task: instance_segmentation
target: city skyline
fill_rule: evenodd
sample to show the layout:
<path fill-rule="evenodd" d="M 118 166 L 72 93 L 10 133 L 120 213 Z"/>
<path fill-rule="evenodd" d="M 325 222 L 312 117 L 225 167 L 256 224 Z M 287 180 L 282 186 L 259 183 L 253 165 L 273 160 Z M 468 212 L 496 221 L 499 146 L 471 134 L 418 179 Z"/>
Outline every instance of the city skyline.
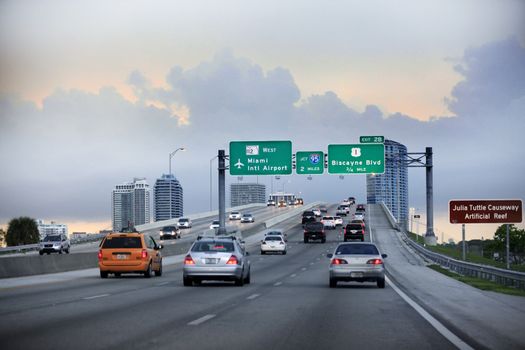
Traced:
<path fill-rule="evenodd" d="M 423 152 L 426 147 L 434 147 L 434 201 L 436 230 L 456 239 L 460 236 L 460 227 L 447 224 L 448 200 L 460 198 L 525 198 L 525 188 L 521 181 L 523 150 L 516 144 L 525 129 L 525 3 L 518 1 L 490 1 L 406 1 L 402 7 L 384 0 L 379 4 L 337 2 L 328 7 L 323 1 L 291 2 L 222 3 L 199 1 L 195 4 L 161 1 L 149 7 L 139 0 L 120 5 L 101 1 L 70 3 L 66 1 L 19 2 L 6 0 L 0 4 L 0 76 L 0 161 L 4 166 L 0 205 L 0 224 L 5 225 L 11 218 L 24 215 L 67 223 L 71 231 L 97 231 L 108 227 L 112 215 L 108 196 L 114 185 L 135 177 L 145 177 L 151 184 L 158 175 L 167 172 L 167 156 L 179 146 L 188 149 L 173 159 L 173 172 L 184 185 L 186 214 L 208 211 L 210 162 L 220 149 L 227 150 L 230 140 L 292 140 L 294 150 L 325 150 L 329 144 L 358 143 L 360 135 L 381 135 L 406 145 L 409 152 Z M 303 176 L 284 176 L 277 180 L 259 176 L 259 182 L 277 190 L 284 188 L 309 200 L 337 202 L 350 195 L 366 201 L 366 176 L 345 176 L 344 180 L 326 174 L 309 180 Z M 425 212 L 424 173 L 419 169 L 409 169 L 409 206 Z M 495 227 L 477 225 L 467 229 L 470 238 L 491 237 Z M 216 209 L 216 176 L 213 172 L 213 205 Z M 237 179 L 227 176 L 227 186 Z M 247 176 L 243 181 L 256 181 Z"/>

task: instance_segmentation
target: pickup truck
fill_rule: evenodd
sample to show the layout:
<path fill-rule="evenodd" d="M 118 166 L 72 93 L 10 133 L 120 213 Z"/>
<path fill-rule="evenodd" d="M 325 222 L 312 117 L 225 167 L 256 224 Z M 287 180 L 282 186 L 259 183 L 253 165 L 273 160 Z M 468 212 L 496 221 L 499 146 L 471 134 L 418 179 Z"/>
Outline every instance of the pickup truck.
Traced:
<path fill-rule="evenodd" d="M 310 222 L 312 223 L 307 223 L 304 228 L 304 243 L 308 243 L 311 240 L 321 240 L 322 244 L 326 242 L 326 235 L 324 231 L 324 227 L 323 223 L 319 222 Z"/>
<path fill-rule="evenodd" d="M 312 211 L 304 211 L 302 215 L 302 224 L 303 226 L 308 223 L 312 222 L 316 222 L 316 218 L 314 212 Z"/>

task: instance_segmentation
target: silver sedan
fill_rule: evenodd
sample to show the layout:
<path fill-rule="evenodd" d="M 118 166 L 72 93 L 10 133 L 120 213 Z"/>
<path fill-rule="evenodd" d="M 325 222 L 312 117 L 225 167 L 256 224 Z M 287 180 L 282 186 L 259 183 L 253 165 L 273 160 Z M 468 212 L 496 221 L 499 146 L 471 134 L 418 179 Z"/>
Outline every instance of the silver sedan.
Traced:
<path fill-rule="evenodd" d="M 250 283 L 250 263 L 247 257 L 248 253 L 241 246 L 237 239 L 233 236 L 225 237 L 202 238 L 194 242 L 184 260 L 183 275 L 183 282 L 184 286 L 190 286 L 206 280 L 234 281 L 236 285 L 241 286 L 245 283 Z"/>
<path fill-rule="evenodd" d="M 385 280 L 383 259 L 388 256 L 385 254 L 381 254 L 374 243 L 364 242 L 351 242 L 347 243 L 342 243 L 338 245 L 333 254 L 328 254 L 327 257 L 331 259 L 329 270 L 329 284 L 331 288 L 336 288 L 338 281 L 376 282 L 379 288 L 385 288 Z"/>

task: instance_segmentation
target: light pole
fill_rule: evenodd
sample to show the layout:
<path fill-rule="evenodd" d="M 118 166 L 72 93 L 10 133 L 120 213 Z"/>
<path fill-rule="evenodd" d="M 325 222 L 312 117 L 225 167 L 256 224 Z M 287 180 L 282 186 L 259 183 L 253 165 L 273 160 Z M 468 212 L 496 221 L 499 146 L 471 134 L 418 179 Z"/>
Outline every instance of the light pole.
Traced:
<path fill-rule="evenodd" d="M 217 155 L 210 159 L 210 182 L 209 186 L 210 194 L 210 213 L 212 210 L 212 164 L 213 160 L 217 158 L 219 156 Z"/>
<path fill-rule="evenodd" d="M 169 154 L 169 213 L 168 218 L 171 219 L 172 217 L 172 172 L 171 168 L 172 158 L 178 151 L 183 151 L 187 150 L 183 147 L 180 147 L 175 150 Z"/>

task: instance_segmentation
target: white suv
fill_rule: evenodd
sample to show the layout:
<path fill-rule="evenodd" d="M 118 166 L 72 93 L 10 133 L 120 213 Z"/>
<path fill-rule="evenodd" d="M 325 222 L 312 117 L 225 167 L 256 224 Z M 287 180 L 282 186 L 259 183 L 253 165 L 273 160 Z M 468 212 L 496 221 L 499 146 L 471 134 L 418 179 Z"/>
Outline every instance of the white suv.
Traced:
<path fill-rule="evenodd" d="M 53 252 L 58 252 L 60 255 L 63 252 L 69 254 L 70 250 L 70 241 L 65 234 L 57 234 L 55 235 L 49 235 L 44 238 L 40 243 L 39 248 L 39 254 L 42 255 L 45 253 L 49 254 Z"/>
<path fill-rule="evenodd" d="M 240 212 L 236 211 L 232 211 L 229 215 L 229 220 L 240 220 L 242 216 Z"/>

